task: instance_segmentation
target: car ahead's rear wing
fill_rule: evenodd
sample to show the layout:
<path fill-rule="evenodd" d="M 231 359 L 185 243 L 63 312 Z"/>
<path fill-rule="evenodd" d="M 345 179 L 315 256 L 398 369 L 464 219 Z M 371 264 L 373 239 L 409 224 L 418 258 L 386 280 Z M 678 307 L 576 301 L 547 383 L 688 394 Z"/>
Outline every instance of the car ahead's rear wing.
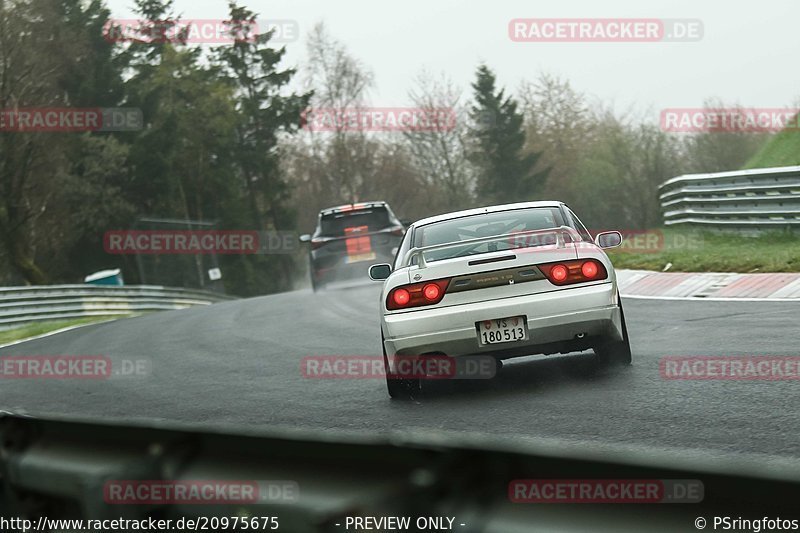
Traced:
<path fill-rule="evenodd" d="M 320 215 L 322 216 L 356 211 L 364 209 L 369 209 L 379 207 L 387 207 L 386 202 L 380 201 L 373 202 L 363 202 L 351 204 L 347 204 L 334 207 L 325 208 L 320 211 Z"/>
<path fill-rule="evenodd" d="M 427 266 L 424 255 L 425 253 L 435 251 L 504 240 L 512 242 L 521 238 L 551 234 L 556 234 L 556 244 L 557 248 L 563 248 L 567 245 L 565 236 L 569 238 L 569 242 L 574 243 L 582 240 L 579 233 L 573 228 L 566 226 L 561 226 L 557 228 L 550 228 L 539 230 L 533 230 L 521 232 L 512 232 L 499 235 L 484 237 L 422 247 L 414 247 L 407 252 L 402 263 L 403 266 L 409 266 L 415 257 L 418 257 L 418 266 L 421 270 Z M 526 248 L 541 245 L 546 243 L 535 244 L 523 243 L 522 245 L 511 248 Z"/>
<path fill-rule="evenodd" d="M 322 243 L 351 239 L 356 238 L 390 233 L 401 228 L 397 227 L 388 227 L 373 231 L 355 232 L 340 236 L 324 236 L 316 237 L 316 240 Z"/>

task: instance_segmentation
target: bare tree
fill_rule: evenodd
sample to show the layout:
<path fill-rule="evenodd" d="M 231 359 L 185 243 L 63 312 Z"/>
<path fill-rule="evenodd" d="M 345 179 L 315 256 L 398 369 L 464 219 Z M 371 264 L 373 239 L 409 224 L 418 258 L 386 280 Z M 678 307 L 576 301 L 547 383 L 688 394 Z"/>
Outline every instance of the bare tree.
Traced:
<path fill-rule="evenodd" d="M 362 105 L 369 90 L 373 85 L 373 75 L 362 63 L 348 53 L 344 45 L 330 35 L 323 22 L 315 24 L 309 35 L 307 43 L 308 62 L 306 80 L 309 89 L 314 90 L 314 101 L 315 105 L 343 108 Z"/>
<path fill-rule="evenodd" d="M 571 204 L 579 212 L 584 214 L 583 221 L 596 229 L 613 228 L 651 228 L 661 225 L 661 210 L 658 195 L 658 186 L 666 180 L 683 172 L 685 164 L 681 150 L 680 139 L 660 129 L 657 125 L 640 119 L 617 116 L 607 109 L 596 123 L 596 135 L 586 146 L 579 159 L 572 182 L 573 187 Z"/>
<path fill-rule="evenodd" d="M 40 284 L 46 282 L 46 274 L 36 262 L 37 223 L 47 210 L 51 196 L 58 190 L 58 178 L 51 169 L 60 167 L 65 161 L 64 138 L 41 133 L 12 132 L 0 134 L 0 246 L 17 275 L 29 284 Z M 55 47 L 63 43 L 51 35 L 61 24 L 58 12 L 51 3 L 14 1 L 0 3 L 0 109 L 6 110 L 36 106 L 56 107 L 64 104 L 63 91 L 58 91 L 58 84 L 68 65 L 60 59 Z M 79 47 L 74 45 L 64 56 L 77 55 Z"/>
<path fill-rule="evenodd" d="M 547 73 L 541 73 L 534 82 L 523 81 L 519 91 L 521 105 L 526 124 L 526 151 L 531 152 L 542 152 L 542 164 L 551 168 L 544 194 L 567 201 L 571 200 L 572 178 L 581 155 L 592 140 L 599 114 L 592 109 L 585 95 L 575 90 L 568 81 Z"/>
<path fill-rule="evenodd" d="M 739 132 L 702 132 L 684 135 L 684 144 L 688 166 L 687 170 L 691 172 L 717 172 L 741 169 L 753 157 L 771 136 L 771 133 Z M 711 110 L 717 110 L 727 113 L 744 111 L 740 105 L 727 105 L 719 99 L 709 99 L 704 102 L 704 109 Z"/>
<path fill-rule="evenodd" d="M 307 88 L 314 92 L 309 118 L 313 120 L 315 113 L 334 117 L 343 112 L 362 110 L 369 90 L 373 85 L 373 74 L 346 50 L 344 45 L 330 35 L 323 23 L 319 23 L 312 29 L 307 42 L 308 61 L 305 81 Z M 307 177 L 317 182 L 318 194 L 339 201 L 358 201 L 358 190 L 367 178 L 364 172 L 372 155 L 368 148 L 367 135 L 357 124 L 355 128 L 344 121 L 334 120 L 329 131 L 318 133 L 310 126 L 306 146 L 315 162 L 312 175 Z"/>
<path fill-rule="evenodd" d="M 416 168 L 426 184 L 437 196 L 436 206 L 443 210 L 449 210 L 469 207 L 473 202 L 474 177 L 467 156 L 466 138 L 467 126 L 466 121 L 467 111 L 461 104 L 461 93 L 444 75 L 439 79 L 434 79 L 424 71 L 417 76 L 415 89 L 410 91 L 409 96 L 417 110 L 429 117 L 429 127 L 416 130 L 410 129 L 403 132 L 404 138 L 413 159 Z"/>

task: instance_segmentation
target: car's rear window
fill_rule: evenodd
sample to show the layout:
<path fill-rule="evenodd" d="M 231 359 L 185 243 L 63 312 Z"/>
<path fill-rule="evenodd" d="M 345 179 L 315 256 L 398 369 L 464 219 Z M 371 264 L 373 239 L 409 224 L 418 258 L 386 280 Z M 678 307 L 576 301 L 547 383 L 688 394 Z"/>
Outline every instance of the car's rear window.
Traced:
<path fill-rule="evenodd" d="M 473 215 L 424 225 L 416 228 L 414 235 L 414 247 L 422 247 L 455 242 L 478 238 L 560 227 L 565 224 L 560 208 L 531 208 Z M 470 245 L 426 253 L 425 258 L 429 261 L 514 248 L 518 246 L 514 238 L 475 245 Z M 547 236 L 535 241 L 539 244 L 548 244 Z M 551 239 L 555 243 L 555 235 Z"/>
<path fill-rule="evenodd" d="M 386 228 L 392 225 L 388 210 L 384 207 L 374 207 L 372 208 L 355 210 L 323 215 L 320 221 L 320 235 L 328 237 L 340 237 L 345 236 L 348 232 L 356 230 L 360 232 L 371 231 L 375 231 Z"/>

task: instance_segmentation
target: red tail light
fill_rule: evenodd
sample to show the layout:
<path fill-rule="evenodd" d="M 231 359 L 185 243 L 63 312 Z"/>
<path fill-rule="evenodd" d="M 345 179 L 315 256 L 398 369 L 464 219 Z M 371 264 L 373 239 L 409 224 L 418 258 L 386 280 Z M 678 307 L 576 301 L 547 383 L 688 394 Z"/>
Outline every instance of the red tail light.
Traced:
<path fill-rule="evenodd" d="M 585 261 L 581 267 L 581 271 L 583 276 L 588 279 L 592 279 L 596 278 L 599 271 L 596 263 L 592 261 Z"/>
<path fill-rule="evenodd" d="M 400 288 L 393 291 L 392 298 L 392 302 L 399 307 L 403 307 L 410 302 L 410 294 L 407 290 Z"/>
<path fill-rule="evenodd" d="M 440 287 L 436 283 L 431 283 L 423 286 L 423 294 L 427 301 L 438 301 L 441 291 Z"/>
<path fill-rule="evenodd" d="M 442 299 L 450 282 L 449 278 L 396 287 L 392 290 L 387 297 L 386 306 L 388 310 L 404 309 L 434 304 L 439 303 Z"/>
<path fill-rule="evenodd" d="M 538 265 L 539 268 L 548 279 L 552 283 L 556 285 L 565 285 L 605 279 L 609 276 L 606 269 L 602 263 L 594 259 L 587 259 L 585 260 L 579 260 L 541 265 Z"/>
<path fill-rule="evenodd" d="M 564 265 L 559 264 L 552 267 L 550 271 L 550 277 L 556 282 L 562 282 L 566 280 L 569 274 L 568 268 Z"/>

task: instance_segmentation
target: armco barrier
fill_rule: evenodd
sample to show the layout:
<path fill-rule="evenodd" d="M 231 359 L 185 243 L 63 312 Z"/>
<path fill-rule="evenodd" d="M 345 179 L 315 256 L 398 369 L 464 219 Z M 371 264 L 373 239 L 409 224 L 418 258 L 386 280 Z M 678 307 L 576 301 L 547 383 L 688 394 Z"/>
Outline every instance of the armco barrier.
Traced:
<path fill-rule="evenodd" d="M 207 291 L 146 285 L 114 287 L 113 286 L 79 285 L 62 285 L 0 288 L 0 329 L 4 329 L 15 325 L 37 321 L 66 319 L 97 316 L 124 315 L 141 312 L 180 309 L 198 305 L 205 305 L 232 298 Z"/>
<path fill-rule="evenodd" d="M 800 166 L 792 166 L 705 174 L 694 174 L 678 176 L 663 183 L 660 187 L 660 198 L 665 225 L 688 224 L 715 228 L 746 229 L 759 231 L 770 229 L 800 228 Z"/>

